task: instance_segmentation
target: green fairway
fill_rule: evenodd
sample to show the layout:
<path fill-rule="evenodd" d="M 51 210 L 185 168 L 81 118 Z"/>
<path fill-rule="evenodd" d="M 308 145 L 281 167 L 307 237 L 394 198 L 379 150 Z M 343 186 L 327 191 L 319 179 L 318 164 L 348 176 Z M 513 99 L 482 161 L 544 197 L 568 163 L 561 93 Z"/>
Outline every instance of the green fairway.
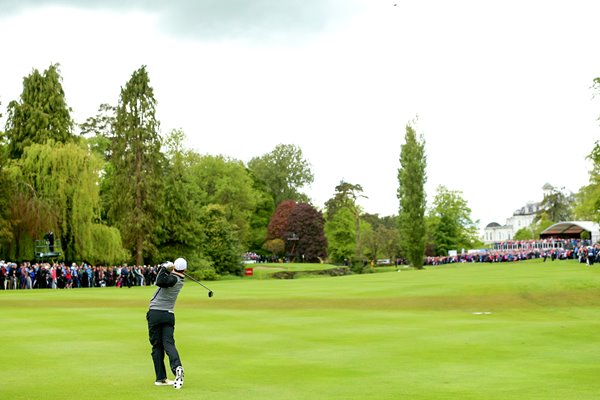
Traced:
<path fill-rule="evenodd" d="M 385 273 L 293 280 L 249 279 L 206 282 L 216 295 L 209 300 L 205 289 L 189 281 L 179 296 L 175 337 L 185 370 L 185 385 L 179 392 L 169 387 L 155 387 L 145 315 L 153 287 L 15 291 L 0 291 L 0 364 L 4 372 L 0 385 L 0 399 L 246 399 L 597 399 L 600 392 L 600 346 L 597 339 L 600 331 L 600 268 L 563 261 L 548 262 L 534 261 L 505 264 L 473 264 Z"/>

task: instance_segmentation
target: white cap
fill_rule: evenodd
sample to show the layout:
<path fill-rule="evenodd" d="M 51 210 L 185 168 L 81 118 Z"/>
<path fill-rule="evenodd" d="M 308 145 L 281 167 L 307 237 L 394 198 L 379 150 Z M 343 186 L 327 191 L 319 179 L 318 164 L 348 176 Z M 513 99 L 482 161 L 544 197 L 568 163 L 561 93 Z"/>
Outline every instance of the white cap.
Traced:
<path fill-rule="evenodd" d="M 182 258 L 179 258 L 175 260 L 174 265 L 175 270 L 181 271 L 185 271 L 187 268 L 187 264 L 186 260 Z"/>

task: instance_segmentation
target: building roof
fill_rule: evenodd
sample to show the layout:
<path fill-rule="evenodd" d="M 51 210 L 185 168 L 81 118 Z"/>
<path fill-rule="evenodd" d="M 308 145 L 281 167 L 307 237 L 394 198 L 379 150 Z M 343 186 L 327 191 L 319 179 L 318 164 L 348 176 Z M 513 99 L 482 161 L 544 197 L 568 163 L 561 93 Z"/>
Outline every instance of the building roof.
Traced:
<path fill-rule="evenodd" d="M 498 223 L 496 222 L 492 222 L 490 223 L 485 227 L 488 228 L 492 228 L 498 227 L 502 226 Z"/>
<path fill-rule="evenodd" d="M 513 215 L 514 216 L 532 215 L 537 213 L 539 211 L 541 207 L 541 203 L 539 202 L 528 202 L 526 205 L 519 209 L 514 212 Z"/>

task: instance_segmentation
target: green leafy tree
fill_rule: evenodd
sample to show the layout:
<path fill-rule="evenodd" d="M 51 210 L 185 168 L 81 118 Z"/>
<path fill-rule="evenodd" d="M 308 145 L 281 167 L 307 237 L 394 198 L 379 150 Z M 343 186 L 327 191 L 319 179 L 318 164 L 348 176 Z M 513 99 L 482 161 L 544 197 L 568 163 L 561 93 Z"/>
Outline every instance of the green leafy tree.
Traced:
<path fill-rule="evenodd" d="M 362 261 L 375 260 L 378 256 L 379 248 L 379 244 L 376 237 L 375 231 L 370 223 L 363 220 L 361 220 L 360 225 L 360 231 L 361 229 L 360 237 L 360 241 L 357 245 L 358 249 L 354 252 L 359 254 L 359 258 L 355 258 L 354 262 Z"/>
<path fill-rule="evenodd" d="M 99 210 L 98 181 L 98 160 L 84 147 L 75 143 L 62 144 L 51 141 L 44 145 L 34 144 L 26 148 L 19 162 L 25 185 L 33 190 L 34 196 L 44 201 L 34 208 L 38 212 L 43 211 L 47 212 L 47 216 L 56 221 L 54 232 L 60 239 L 65 260 L 70 261 L 82 260 L 91 256 L 90 252 L 94 245 L 92 234 L 92 226 L 97 219 Z"/>
<path fill-rule="evenodd" d="M 23 80 L 23 90 L 19 101 L 11 101 L 8 105 L 6 131 L 8 142 L 8 153 L 10 158 L 20 158 L 25 148 L 34 143 L 43 144 L 50 140 L 57 142 L 65 143 L 74 139 L 73 132 L 73 122 L 70 115 L 71 109 L 67 106 L 58 64 L 53 64 L 42 74 L 36 69 Z"/>
<path fill-rule="evenodd" d="M 100 219 L 103 221 L 109 221 L 108 214 L 108 210 L 110 206 L 110 199 L 112 182 L 111 178 L 114 174 L 114 168 L 111 162 L 110 163 L 112 143 L 115 137 L 114 130 L 116 119 L 116 107 L 106 104 L 101 104 L 96 116 L 87 118 L 85 122 L 79 125 L 82 135 L 92 153 L 96 155 L 98 159 L 102 161 L 100 168 L 100 176 L 99 185 L 101 204 Z"/>
<path fill-rule="evenodd" d="M 360 197 L 367 197 L 362 195 L 363 189 L 361 185 L 348 183 L 342 180 L 339 185 L 336 186 L 334 196 L 325 203 L 326 213 L 326 217 L 328 220 L 333 219 L 338 211 L 342 209 L 347 209 L 352 213 L 354 221 L 354 234 L 355 232 L 354 245 L 355 251 L 360 251 L 360 237 L 361 231 L 360 226 L 361 222 L 360 217 L 362 209 L 357 205 L 357 199 Z M 359 256 L 356 252 L 353 257 L 359 258 Z"/>
<path fill-rule="evenodd" d="M 183 143 L 185 136 L 184 132 L 180 130 L 172 130 L 166 139 L 166 155 L 167 161 L 164 173 L 163 210 L 156 217 L 156 224 L 159 238 L 158 249 L 158 258 L 162 260 L 173 259 L 184 256 L 190 263 L 199 262 L 203 257 L 200 251 L 204 238 L 204 230 L 201 221 L 202 203 L 201 190 L 196 183 L 192 166 L 194 157 L 184 150 Z"/>
<path fill-rule="evenodd" d="M 13 260 L 17 260 L 30 259 L 32 255 L 33 240 L 39 238 L 43 232 L 47 232 L 57 226 L 58 210 L 46 200 L 37 195 L 37 191 L 29 184 L 24 181 L 21 175 L 21 169 L 17 166 L 13 166 L 12 171 L 16 174 L 10 185 L 11 189 L 7 204 L 7 219 L 9 232 L 3 237 L 3 249 L 2 253 L 3 257 Z"/>
<path fill-rule="evenodd" d="M 423 137 L 418 138 L 412 125 L 406 124 L 405 143 L 401 146 L 400 165 L 398 172 L 398 180 L 399 184 L 398 191 L 399 206 L 398 225 L 400 236 L 400 243 L 403 253 L 408 261 L 414 268 L 419 269 L 423 268 L 426 236 L 425 211 L 426 205 L 426 196 L 424 186 L 426 182 L 426 165 L 425 142 Z"/>
<path fill-rule="evenodd" d="M 573 197 L 571 193 L 569 193 L 563 188 L 558 189 L 553 187 L 544 197 L 540 205 L 541 210 L 543 211 L 538 214 L 534 220 L 535 223 L 540 220 L 542 212 L 546 215 L 549 220 L 555 222 L 566 221 L 571 220 L 573 205 Z"/>
<path fill-rule="evenodd" d="M 518 241 L 523 240 L 530 240 L 535 239 L 532 229 L 527 227 L 523 227 L 516 232 L 513 239 Z"/>
<path fill-rule="evenodd" d="M 84 259 L 88 262 L 94 265 L 100 264 L 111 265 L 119 264 L 126 261 L 130 258 L 130 253 L 123 248 L 121 237 L 119 230 L 114 227 L 110 227 L 100 223 L 95 223 L 91 225 L 91 242 L 86 247 L 85 255 Z"/>
<path fill-rule="evenodd" d="M 265 250 L 272 254 L 271 255 L 275 257 L 284 255 L 285 249 L 285 242 L 281 239 L 277 238 L 275 239 L 269 240 L 264 243 L 263 248 Z"/>
<path fill-rule="evenodd" d="M 326 221 L 325 226 L 325 233 L 327 240 L 329 257 L 335 262 L 342 262 L 347 260 L 351 260 L 355 253 L 356 243 L 354 215 L 350 209 L 346 208 L 340 208 L 331 218 Z"/>
<path fill-rule="evenodd" d="M 243 247 L 239 239 L 235 226 L 227 220 L 225 207 L 221 205 L 211 204 L 203 208 L 201 216 L 201 220 L 204 231 L 204 235 L 203 254 L 208 257 L 218 274 L 241 274 L 242 268 L 241 264 L 242 258 Z"/>
<path fill-rule="evenodd" d="M 309 162 L 303 158 L 302 150 L 298 147 L 294 145 L 290 145 L 278 144 L 273 151 L 262 156 L 251 159 L 248 166 L 256 178 L 264 183 L 273 197 L 275 205 L 285 200 L 294 200 L 300 202 L 304 202 L 308 200 L 306 195 L 300 192 L 303 187 L 312 183 L 314 178 Z"/>
<path fill-rule="evenodd" d="M 327 257 L 327 242 L 324 232 L 324 219 L 322 213 L 309 204 L 305 203 L 298 203 L 292 210 L 288 218 L 286 251 L 298 261 L 309 262 L 319 262 L 323 260 Z M 296 237 L 298 240 L 288 240 L 292 237 Z"/>
<path fill-rule="evenodd" d="M 263 249 L 267 235 L 268 226 L 271 216 L 275 209 L 275 204 L 273 198 L 269 193 L 264 183 L 254 177 L 251 170 L 248 171 L 253 180 L 253 187 L 256 194 L 256 207 L 255 211 L 250 218 L 250 234 L 248 247 L 250 251 L 260 252 L 259 249 Z"/>
<path fill-rule="evenodd" d="M 370 214 L 366 213 L 361 215 L 361 219 L 372 227 L 372 231 L 368 240 L 363 241 L 365 245 L 365 255 L 368 259 L 385 258 L 395 259 L 400 257 L 401 253 L 400 244 L 400 239 L 398 229 L 398 220 L 397 216 L 387 216 L 381 217 L 377 214 Z"/>
<path fill-rule="evenodd" d="M 475 223 L 471 219 L 471 210 L 459 191 L 452 191 L 442 185 L 438 187 L 429 215 L 431 230 L 430 230 L 436 255 L 447 255 L 449 250 L 459 250 L 472 248 L 477 241 L 477 228 Z"/>
<path fill-rule="evenodd" d="M 259 202 L 264 201 L 260 193 L 254 189 L 254 181 L 242 162 L 221 156 L 198 156 L 191 166 L 193 181 L 201 191 L 202 201 L 203 205 L 216 204 L 224 206 L 226 219 L 236 226 L 242 243 L 247 244 L 251 236 L 251 225 L 252 217 L 255 213 Z"/>
<path fill-rule="evenodd" d="M 250 217 L 250 234 L 248 246 L 250 250 L 257 251 L 263 246 L 267 233 L 268 224 L 271 216 L 274 211 L 274 204 L 272 199 L 268 194 L 261 192 L 257 192 L 258 194 L 256 209 L 254 213 Z"/>
<path fill-rule="evenodd" d="M 534 238 L 540 238 L 540 234 L 546 229 L 552 225 L 556 222 L 550 218 L 549 214 L 543 211 L 535 218 L 537 218 L 532 224 L 530 228 L 532 231 Z"/>
<path fill-rule="evenodd" d="M 361 185 L 348 183 L 342 180 L 335 188 L 335 195 L 325 203 L 326 217 L 328 220 L 334 217 L 337 211 L 343 208 L 349 209 L 355 217 L 361 213 L 356 203 L 359 197 L 367 197 L 362 195 L 363 189 Z"/>
<path fill-rule="evenodd" d="M 592 150 L 586 158 L 591 161 L 592 167 L 589 173 L 589 184 L 582 187 L 575 196 L 574 207 L 573 212 L 576 219 L 581 220 L 588 220 L 600 223 L 600 141 L 596 141 Z M 592 89 L 596 92 L 594 96 L 600 95 L 600 77 L 593 79 L 593 83 Z M 600 115 L 597 119 L 600 120 Z"/>
<path fill-rule="evenodd" d="M 114 128 L 116 120 L 116 107 L 106 104 L 100 104 L 97 116 L 87 118 L 85 122 L 79 125 L 82 135 L 88 138 L 88 144 L 91 150 L 102 159 L 109 161 L 111 153 L 111 143 L 114 138 Z"/>
<path fill-rule="evenodd" d="M 11 224 L 9 216 L 10 199 L 11 195 L 6 195 L 4 196 L 0 196 L 0 256 L 6 259 L 8 252 L 8 246 L 13 239 Z M 16 189 L 13 181 L 7 169 L 8 165 L 6 137 L 3 131 L 0 131 L 0 187 L 2 187 L 5 193 L 12 194 L 16 194 Z M 2 113 L 0 113 L 0 118 L 2 118 Z"/>
<path fill-rule="evenodd" d="M 374 230 L 369 223 L 370 230 L 366 230 L 364 234 L 364 254 L 366 259 L 374 260 L 380 258 L 385 258 L 394 259 L 398 258 L 400 254 L 399 241 L 400 240 L 397 227 L 389 227 L 383 224 L 378 224 Z"/>
<path fill-rule="evenodd" d="M 143 265 L 145 257 L 150 259 L 156 252 L 156 217 L 161 210 L 161 196 L 157 195 L 163 191 L 162 182 L 162 168 L 164 157 L 161 151 L 161 140 L 159 134 L 159 123 L 156 118 L 156 103 L 146 67 L 143 66 L 132 74 L 131 78 L 121 90 L 114 127 L 114 137 L 111 144 L 110 157 L 111 168 L 107 173 L 110 184 L 110 192 L 107 196 L 108 206 L 108 215 L 110 222 L 120 230 L 125 247 L 131 251 L 136 264 Z"/>
<path fill-rule="evenodd" d="M 600 222 L 600 183 L 596 184 L 592 183 L 582 187 L 575 195 L 574 209 L 573 212 L 575 219 L 580 220 L 584 220 Z"/>
<path fill-rule="evenodd" d="M 592 167 L 589 173 L 589 184 L 581 188 L 575 197 L 574 214 L 577 219 L 600 222 L 600 141 L 597 141 L 589 155 L 587 157 L 592 163 Z"/>

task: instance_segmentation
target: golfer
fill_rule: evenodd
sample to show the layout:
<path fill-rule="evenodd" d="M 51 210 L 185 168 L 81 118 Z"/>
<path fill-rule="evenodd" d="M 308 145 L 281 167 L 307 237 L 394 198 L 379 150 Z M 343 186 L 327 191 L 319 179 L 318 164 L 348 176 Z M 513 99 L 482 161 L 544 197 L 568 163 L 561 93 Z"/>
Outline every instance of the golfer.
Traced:
<path fill-rule="evenodd" d="M 179 258 L 173 263 L 169 262 L 160 267 L 156 280 L 157 288 L 150 302 L 146 318 L 148 322 L 149 339 L 152 346 L 152 357 L 156 376 L 155 385 L 160 386 L 170 385 L 179 390 L 183 385 L 184 373 L 178 352 L 175 346 L 174 334 L 175 322 L 174 307 L 179 293 L 184 284 L 184 272 L 188 266 L 185 259 Z M 165 352 L 168 356 L 171 370 L 175 376 L 175 381 L 168 380 L 164 360 Z M 173 271 L 169 272 L 172 267 Z"/>

